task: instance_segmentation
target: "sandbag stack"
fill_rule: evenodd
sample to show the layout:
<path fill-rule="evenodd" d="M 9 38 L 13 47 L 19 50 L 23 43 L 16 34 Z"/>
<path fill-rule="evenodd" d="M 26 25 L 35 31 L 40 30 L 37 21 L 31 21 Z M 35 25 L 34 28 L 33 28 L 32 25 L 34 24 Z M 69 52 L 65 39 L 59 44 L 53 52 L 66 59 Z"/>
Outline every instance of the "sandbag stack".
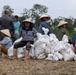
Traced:
<path fill-rule="evenodd" d="M 33 58 L 40 59 L 51 60 L 55 61 L 54 60 L 56 61 L 61 60 L 67 61 L 70 60 L 74 60 L 75 59 L 76 61 L 76 56 L 73 50 L 73 45 L 69 44 L 68 41 L 68 36 L 64 35 L 61 41 L 59 41 L 56 37 L 56 35 L 52 33 L 48 36 L 47 34 L 49 30 L 43 27 L 44 28 L 42 28 L 45 34 L 43 36 L 41 33 L 37 33 L 37 40 L 35 40 L 35 42 L 32 46 L 31 44 L 31 49 L 29 53 L 29 56 Z M 20 57 L 20 55 L 18 54 L 19 59 Z M 12 45 L 12 49 L 13 51 L 13 47 Z M 21 40 L 20 38 L 19 41 Z M 11 50 L 10 48 L 9 51 Z M 17 41 L 18 43 L 18 40 Z M 23 48 L 22 49 L 23 51 Z M 10 56 L 10 53 L 9 54 Z"/>

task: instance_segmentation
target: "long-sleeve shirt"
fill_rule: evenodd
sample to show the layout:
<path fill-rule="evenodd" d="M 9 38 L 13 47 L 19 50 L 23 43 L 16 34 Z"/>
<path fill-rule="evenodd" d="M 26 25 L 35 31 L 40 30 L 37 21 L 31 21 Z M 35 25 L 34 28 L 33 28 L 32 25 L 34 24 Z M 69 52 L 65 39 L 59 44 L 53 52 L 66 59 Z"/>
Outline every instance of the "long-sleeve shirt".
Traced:
<path fill-rule="evenodd" d="M 60 41 L 61 41 L 64 34 L 68 36 L 68 39 L 71 39 L 70 35 L 66 28 L 58 28 L 56 31 L 56 35 L 59 40 Z"/>
<path fill-rule="evenodd" d="M 4 15 L 0 18 L 0 29 L 9 29 L 11 33 L 13 32 L 14 34 L 14 24 L 12 18 L 8 16 Z"/>
<path fill-rule="evenodd" d="M 38 31 L 39 33 L 44 34 L 44 30 L 43 32 L 42 27 L 48 28 L 49 30 L 48 35 L 51 33 L 50 28 L 45 21 L 42 21 L 40 24 Z"/>

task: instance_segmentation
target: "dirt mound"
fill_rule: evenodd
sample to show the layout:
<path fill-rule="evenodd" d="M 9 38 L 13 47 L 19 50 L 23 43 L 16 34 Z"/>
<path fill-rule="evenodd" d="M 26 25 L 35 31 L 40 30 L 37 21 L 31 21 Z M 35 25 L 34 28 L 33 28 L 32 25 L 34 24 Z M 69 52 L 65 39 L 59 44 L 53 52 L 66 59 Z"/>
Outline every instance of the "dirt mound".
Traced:
<path fill-rule="evenodd" d="M 0 58 L 0 75 L 76 75 L 76 61 L 65 61 L 67 62 L 63 61 L 51 61 L 39 60 L 35 60 L 31 59 L 26 61 L 21 61 L 23 60 L 19 59 L 10 60 L 6 58 Z"/>

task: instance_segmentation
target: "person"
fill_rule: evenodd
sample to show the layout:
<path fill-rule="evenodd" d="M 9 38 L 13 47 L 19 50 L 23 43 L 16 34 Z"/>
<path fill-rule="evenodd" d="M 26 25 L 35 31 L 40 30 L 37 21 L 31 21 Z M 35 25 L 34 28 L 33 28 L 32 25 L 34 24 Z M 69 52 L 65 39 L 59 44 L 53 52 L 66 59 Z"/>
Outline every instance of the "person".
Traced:
<path fill-rule="evenodd" d="M 12 41 L 10 37 L 11 37 L 10 32 L 8 29 L 2 29 L 4 30 L 0 30 L 2 36 L 2 40 L 0 42 L 0 54 L 1 56 L 3 52 L 5 54 L 8 55 L 8 50 L 12 45 Z"/>
<path fill-rule="evenodd" d="M 14 19 L 14 41 L 18 39 L 19 37 L 19 29 L 20 25 L 19 18 L 17 15 L 15 15 L 13 21 Z"/>
<path fill-rule="evenodd" d="M 48 28 L 49 30 L 48 35 L 51 33 L 50 28 L 47 24 L 46 20 L 47 21 L 50 20 L 50 16 L 46 14 L 43 14 L 39 19 L 41 22 L 39 27 L 38 30 L 39 33 L 44 34 L 44 30 L 43 32 L 42 27 Z"/>
<path fill-rule="evenodd" d="M 68 24 L 68 22 L 61 20 L 58 25 L 57 27 L 59 28 L 56 30 L 56 37 L 57 37 L 59 41 L 61 41 L 64 34 L 68 36 L 69 42 L 70 44 L 71 42 L 71 38 L 69 33 L 67 29 L 66 28 Z"/>
<path fill-rule="evenodd" d="M 76 55 L 76 28 L 74 28 L 75 33 L 74 34 L 72 38 L 72 43 L 74 47 L 74 51 Z"/>
<path fill-rule="evenodd" d="M 11 38 L 13 36 L 14 32 L 14 27 L 13 20 L 10 16 L 10 12 L 7 8 L 4 12 L 4 14 L 1 18 L 0 16 L 0 30 L 5 29 L 9 29 L 11 34 Z M 2 40 L 1 35 L 0 36 L 0 40 Z M 1 33 L 0 32 L 0 34 L 1 34 Z"/>
<path fill-rule="evenodd" d="M 22 40 L 19 42 L 15 44 L 14 45 L 14 57 L 12 58 L 17 58 L 17 50 L 16 49 L 20 47 L 22 47 L 26 45 L 25 56 L 23 59 L 24 60 L 29 59 L 29 53 L 31 46 L 32 45 L 29 45 L 34 43 L 34 37 L 36 37 L 37 30 L 33 27 L 33 22 L 29 19 L 25 19 L 27 20 L 23 20 L 22 24 L 23 22 L 23 26 L 20 33 L 20 36 L 22 36 Z"/>

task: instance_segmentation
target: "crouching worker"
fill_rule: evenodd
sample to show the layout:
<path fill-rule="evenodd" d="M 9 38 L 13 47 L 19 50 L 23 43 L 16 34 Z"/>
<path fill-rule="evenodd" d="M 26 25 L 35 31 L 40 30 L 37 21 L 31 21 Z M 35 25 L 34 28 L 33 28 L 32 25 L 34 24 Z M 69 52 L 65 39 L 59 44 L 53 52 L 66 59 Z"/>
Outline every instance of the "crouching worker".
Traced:
<path fill-rule="evenodd" d="M 0 30 L 2 36 L 2 40 L 0 42 L 0 54 L 1 56 L 3 52 L 5 54 L 8 55 L 8 50 L 12 45 L 12 41 L 10 37 L 11 37 L 10 33 L 8 29 L 2 29 L 4 30 Z"/>
<path fill-rule="evenodd" d="M 25 60 L 29 58 L 29 53 L 31 46 L 32 43 L 33 45 L 34 41 L 34 37 L 36 37 L 37 30 L 32 26 L 34 26 L 32 21 L 29 19 L 25 19 L 27 20 L 23 20 L 22 24 L 23 24 L 22 28 L 20 32 L 20 37 L 21 35 L 23 39 L 19 42 L 15 44 L 14 45 L 14 57 L 17 58 L 17 48 L 26 46 L 25 55 L 26 56 L 22 59 Z"/>

